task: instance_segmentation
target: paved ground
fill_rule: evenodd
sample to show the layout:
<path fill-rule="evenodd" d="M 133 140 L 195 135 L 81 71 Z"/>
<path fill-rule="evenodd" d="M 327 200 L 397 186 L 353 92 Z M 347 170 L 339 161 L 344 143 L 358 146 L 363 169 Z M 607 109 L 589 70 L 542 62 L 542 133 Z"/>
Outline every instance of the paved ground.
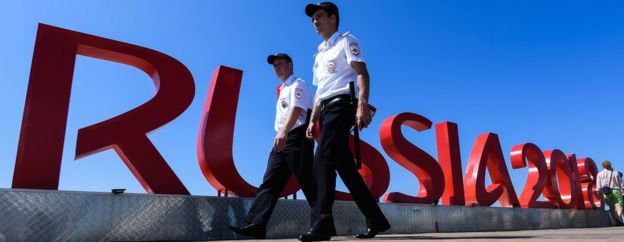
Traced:
<path fill-rule="evenodd" d="M 600 228 L 562 229 L 536 230 L 513 231 L 497 232 L 472 232 L 450 233 L 434 233 L 390 235 L 381 235 L 371 240 L 356 240 L 352 238 L 341 236 L 333 237 L 331 241 L 372 241 L 376 242 L 385 241 L 430 241 L 441 242 L 450 241 L 454 242 L 463 241 L 496 242 L 519 241 L 546 241 L 550 242 L 563 241 L 567 242 L 574 241 L 590 241 L 594 242 L 611 241 L 624 241 L 624 227 L 604 227 Z M 276 241 L 298 241 L 295 239 L 282 239 Z M 245 242 L 254 240 L 244 240 Z M 266 240 L 257 240 L 260 241 L 268 241 Z"/>

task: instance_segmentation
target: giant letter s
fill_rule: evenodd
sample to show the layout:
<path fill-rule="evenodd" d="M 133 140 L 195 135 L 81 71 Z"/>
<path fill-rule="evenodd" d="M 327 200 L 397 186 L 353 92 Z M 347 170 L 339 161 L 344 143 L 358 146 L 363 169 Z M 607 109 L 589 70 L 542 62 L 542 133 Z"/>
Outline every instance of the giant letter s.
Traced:
<path fill-rule="evenodd" d="M 423 131 L 429 129 L 432 124 L 428 119 L 419 115 L 411 113 L 401 113 L 383 121 L 380 131 L 380 138 L 382 146 L 388 155 L 399 164 L 417 176 L 420 184 L 419 194 L 415 197 L 398 192 L 387 193 L 383 200 L 387 202 L 412 203 L 419 203 L 430 204 L 439 199 L 442 195 L 445 185 L 444 175 L 442 169 L 435 159 L 424 151 L 409 142 L 403 135 L 401 131 L 401 126 L 405 125 L 418 131 Z"/>

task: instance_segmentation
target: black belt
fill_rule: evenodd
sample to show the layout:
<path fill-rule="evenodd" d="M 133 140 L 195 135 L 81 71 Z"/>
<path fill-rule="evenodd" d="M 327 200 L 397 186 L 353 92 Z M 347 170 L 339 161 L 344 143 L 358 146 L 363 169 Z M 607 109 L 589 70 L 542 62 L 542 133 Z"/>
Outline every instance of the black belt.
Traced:
<path fill-rule="evenodd" d="M 321 101 L 320 106 L 321 111 L 332 105 L 338 104 L 349 103 L 351 98 L 349 94 L 341 94 L 329 98 L 325 100 Z"/>

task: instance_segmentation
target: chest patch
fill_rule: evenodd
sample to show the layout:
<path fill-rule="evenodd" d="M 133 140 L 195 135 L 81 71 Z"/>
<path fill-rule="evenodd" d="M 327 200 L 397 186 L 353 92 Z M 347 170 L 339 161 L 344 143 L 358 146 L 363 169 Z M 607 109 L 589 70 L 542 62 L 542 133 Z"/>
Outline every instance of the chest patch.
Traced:
<path fill-rule="evenodd" d="M 327 73 L 332 73 L 334 72 L 336 68 L 335 63 L 330 61 L 329 63 L 328 61 L 327 68 Z"/>
<path fill-rule="evenodd" d="M 281 103 L 281 107 L 285 109 L 286 108 L 288 107 L 288 104 L 285 99 L 281 99 L 280 101 Z"/>

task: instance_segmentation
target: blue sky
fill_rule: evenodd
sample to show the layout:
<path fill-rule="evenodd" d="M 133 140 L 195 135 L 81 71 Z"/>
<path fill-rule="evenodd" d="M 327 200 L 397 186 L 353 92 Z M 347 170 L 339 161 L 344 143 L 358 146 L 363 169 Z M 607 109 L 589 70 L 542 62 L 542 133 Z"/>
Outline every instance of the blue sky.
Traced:
<path fill-rule="evenodd" d="M 379 126 L 385 118 L 403 112 L 413 112 L 424 116 L 436 123 L 449 120 L 458 123 L 464 173 L 469 153 L 477 136 L 486 132 L 498 133 L 518 197 L 524 184 L 527 169 L 512 170 L 509 161 L 509 153 L 513 145 L 531 141 L 544 150 L 557 148 L 580 157 L 591 157 L 598 163 L 609 158 L 619 170 L 624 169 L 622 158 L 624 112 L 621 107 L 624 76 L 624 2 L 612 1 L 336 1 L 341 11 L 341 31 L 349 31 L 359 39 L 371 76 L 372 87 L 370 102 L 379 108 L 372 125 L 362 133 L 362 138 L 383 153 L 392 173 L 388 192 L 418 193 L 417 178 L 386 156 L 379 142 Z M 303 12 L 306 1 L 144 1 L 0 1 L 0 28 L 3 32 L 0 42 L 0 100 L 3 117 L 0 121 L 0 188 L 10 188 L 37 26 L 39 22 L 155 49 L 179 60 L 190 70 L 195 79 L 196 91 L 193 103 L 180 117 L 148 136 L 193 195 L 216 195 L 215 191 L 204 178 L 197 163 L 196 142 L 200 119 L 212 72 L 220 64 L 244 70 L 243 80 L 238 107 L 234 143 L 234 155 L 239 172 L 251 184 L 260 184 L 274 135 L 273 127 L 276 78 L 271 67 L 266 62 L 266 55 L 277 52 L 289 53 L 294 58 L 296 75 L 311 81 L 312 57 L 321 38 L 314 32 L 309 19 Z M 59 190 L 104 191 L 119 187 L 140 193 L 145 192 L 112 149 L 74 161 L 77 130 L 117 115 L 150 100 L 154 91 L 151 79 L 139 70 L 120 64 L 79 56 L 76 63 Z M 404 132 L 410 141 L 437 157 L 434 130 L 418 133 L 405 127 Z"/>

